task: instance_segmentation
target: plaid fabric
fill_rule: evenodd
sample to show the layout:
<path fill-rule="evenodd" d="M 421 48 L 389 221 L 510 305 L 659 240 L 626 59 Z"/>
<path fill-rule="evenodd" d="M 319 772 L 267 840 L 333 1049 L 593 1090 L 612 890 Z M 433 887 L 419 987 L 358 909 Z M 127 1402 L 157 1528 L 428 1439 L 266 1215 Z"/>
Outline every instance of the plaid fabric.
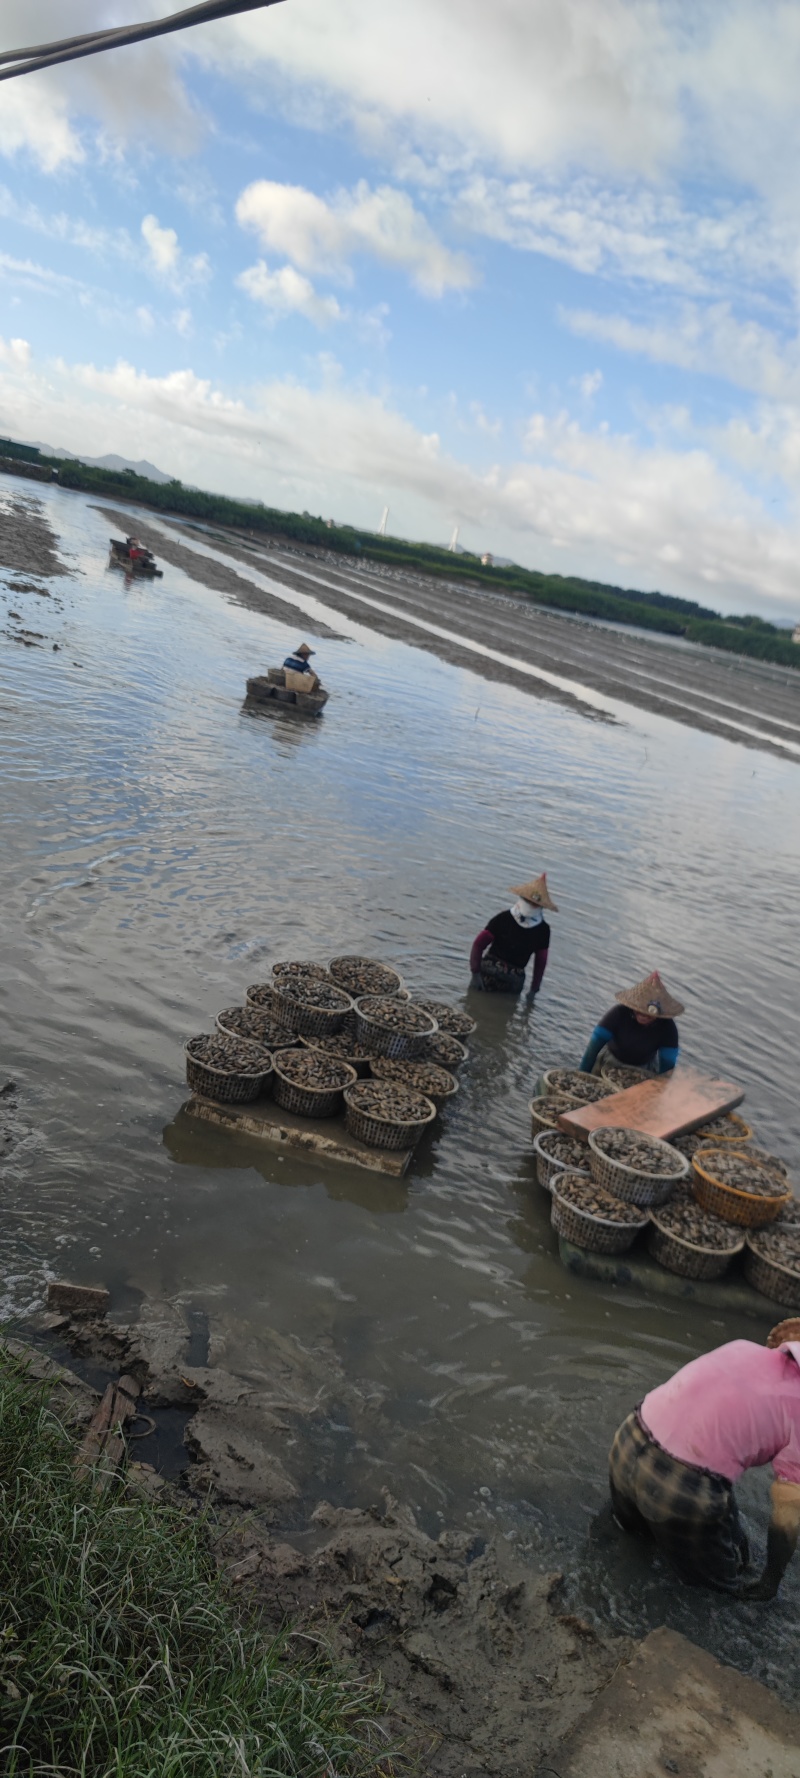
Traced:
<path fill-rule="evenodd" d="M 743 1567 L 748 1565 L 749 1555 L 746 1536 L 740 1522 L 731 1483 L 724 1477 L 674 1458 L 648 1434 L 635 1410 L 617 1430 L 609 1456 L 609 1479 L 613 1507 L 618 1520 L 626 1530 L 650 1536 L 687 1584 L 710 1586 L 722 1591 L 736 1591 Z"/>
<path fill-rule="evenodd" d="M 480 970 L 484 991 L 520 994 L 523 988 L 525 980 L 525 971 L 516 969 L 496 958 L 485 956 L 481 961 Z"/>

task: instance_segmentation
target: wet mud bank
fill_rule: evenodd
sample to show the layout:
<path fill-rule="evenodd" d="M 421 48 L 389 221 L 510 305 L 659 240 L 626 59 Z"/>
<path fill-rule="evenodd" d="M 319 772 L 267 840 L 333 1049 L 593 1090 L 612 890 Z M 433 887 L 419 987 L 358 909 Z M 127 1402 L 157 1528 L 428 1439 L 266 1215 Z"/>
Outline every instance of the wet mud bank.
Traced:
<path fill-rule="evenodd" d="M 302 1634 L 322 1638 L 339 1659 L 385 1681 L 387 1718 L 406 1750 L 407 1763 L 435 1777 L 527 1778 L 576 1725 L 634 1648 L 630 1638 L 605 1634 L 565 1602 L 563 1573 L 539 1573 L 503 1540 L 446 1529 L 432 1536 L 384 1486 L 369 1510 L 353 1509 L 328 1496 L 325 1451 L 332 1422 L 363 1437 L 381 1405 L 346 1377 L 326 1341 L 308 1349 L 273 1332 L 238 1372 L 227 1367 L 229 1335 L 213 1322 L 205 1337 L 182 1304 L 147 1301 L 136 1322 L 38 1316 L 36 1339 L 72 1356 L 76 1371 L 33 1350 L 33 1365 L 55 1385 L 56 1405 L 79 1433 L 89 1424 L 105 1377 L 126 1372 L 139 1381 L 146 1415 L 171 1410 L 183 1419 L 188 1465 L 165 1483 L 147 1438 L 137 1444 L 133 1477 L 140 1486 L 184 1500 L 188 1510 L 210 1501 L 218 1561 L 236 1598 L 275 1632 L 288 1622 Z M 207 1362 L 190 1363 L 192 1351 Z"/>
<path fill-rule="evenodd" d="M 63 606 L 47 583 L 70 575 L 72 570 L 59 555 L 58 539 L 47 519 L 41 502 L 34 495 L 15 491 L 0 496 L 0 635 L 27 648 L 44 647 L 52 642 L 50 631 L 39 627 Z M 60 645 L 56 642 L 53 646 L 57 653 Z"/>
<path fill-rule="evenodd" d="M 339 554 L 273 550 L 257 540 L 213 536 L 213 546 L 296 591 L 313 595 L 329 606 L 388 637 L 399 639 L 492 681 L 512 684 L 531 695 L 557 701 L 599 721 L 615 721 L 615 715 L 581 699 L 579 688 L 662 715 L 679 723 L 800 761 L 800 673 L 703 648 L 671 643 L 659 637 L 553 612 L 513 596 L 371 564 L 344 563 Z M 549 683 L 521 670 L 522 665 L 572 682 L 574 689 Z M 168 528 L 187 534 L 188 527 L 173 520 L 158 528 L 163 538 Z M 488 647 L 504 656 L 500 662 L 474 651 Z M 451 633 L 433 634 L 430 625 Z"/>
<path fill-rule="evenodd" d="M 264 591 L 223 564 L 206 557 L 167 536 L 161 527 L 149 526 L 136 514 L 136 536 L 162 561 L 179 568 L 193 579 L 249 609 L 259 611 L 294 630 L 298 624 L 298 614 L 294 606 Z M 130 534 L 131 516 L 117 509 L 97 505 L 96 509 L 118 532 Z M 343 639 L 337 631 L 326 624 L 303 618 L 304 626 L 318 636 L 339 640 Z"/>

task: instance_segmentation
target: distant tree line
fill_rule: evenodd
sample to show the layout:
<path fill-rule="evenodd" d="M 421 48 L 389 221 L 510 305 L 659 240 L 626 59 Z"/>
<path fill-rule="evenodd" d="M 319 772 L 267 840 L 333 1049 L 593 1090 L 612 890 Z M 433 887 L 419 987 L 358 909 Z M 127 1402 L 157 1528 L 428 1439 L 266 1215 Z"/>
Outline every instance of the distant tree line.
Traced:
<path fill-rule="evenodd" d="M 243 530 L 460 582 L 493 587 L 553 609 L 655 631 L 796 669 L 800 668 L 800 649 L 775 625 L 755 615 L 726 617 L 696 602 L 656 591 L 648 593 L 575 577 L 543 573 L 514 566 L 506 568 L 483 565 L 479 557 L 466 552 L 457 555 L 432 545 L 384 538 L 348 525 L 330 527 L 321 517 L 288 512 L 188 487 L 176 480 L 158 484 L 130 469 L 119 471 L 43 456 L 36 448 L 0 438 L 0 454 L 54 467 L 63 487 L 135 501 L 144 506 L 227 527 Z"/>

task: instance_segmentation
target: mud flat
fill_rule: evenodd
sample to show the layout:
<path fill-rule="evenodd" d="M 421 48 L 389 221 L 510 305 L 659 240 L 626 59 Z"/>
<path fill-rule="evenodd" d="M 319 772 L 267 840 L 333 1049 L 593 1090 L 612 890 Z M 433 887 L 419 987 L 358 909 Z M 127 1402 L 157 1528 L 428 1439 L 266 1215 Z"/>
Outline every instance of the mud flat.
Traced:
<path fill-rule="evenodd" d="M 532 695 L 553 699 L 597 720 L 610 721 L 624 713 L 601 709 L 581 699 L 580 688 L 669 717 L 677 722 L 800 762 L 800 673 L 771 665 L 551 611 L 505 594 L 368 564 L 343 563 L 341 556 L 284 551 L 232 534 L 222 543 L 216 533 L 208 543 L 289 589 L 309 593 L 352 619 L 470 670 L 491 681 L 510 683 Z M 190 549 L 180 565 L 197 578 L 205 576 L 207 559 Z M 189 526 L 171 521 L 152 533 L 162 540 L 169 528 L 191 538 Z M 474 650 L 488 647 L 503 656 L 498 662 Z M 550 674 L 568 683 L 554 685 L 534 673 Z M 261 609 L 264 593 L 259 591 L 252 608 Z M 239 589 L 240 602 L 251 603 L 248 593 Z M 429 625 L 451 634 L 433 634 Z"/>
<path fill-rule="evenodd" d="M 196 1501 L 212 1496 L 218 1558 L 235 1593 L 276 1632 L 287 1620 L 303 1633 L 324 1638 L 335 1654 L 365 1673 L 383 1675 L 390 1726 L 430 1778 L 463 1778 L 464 1774 L 527 1778 L 569 1733 L 632 1650 L 630 1638 L 604 1635 L 563 1603 L 563 1574 L 536 1572 L 503 1540 L 444 1530 L 434 1538 L 383 1488 L 370 1510 L 351 1509 L 324 1499 L 317 1478 L 322 1430 L 335 1413 L 363 1437 L 373 1434 L 382 1404 L 348 1379 L 325 1341 L 307 1349 L 273 1332 L 248 1352 L 234 1326 L 212 1323 L 202 1365 L 189 1363 L 191 1332 L 180 1303 L 147 1301 L 136 1324 L 42 1315 L 39 1329 L 66 1365 L 35 1355 L 39 1372 L 52 1374 L 63 1410 L 78 1430 L 85 1426 L 99 1398 L 69 1367 L 129 1372 L 141 1385 L 144 1411 L 171 1409 L 184 1417 L 189 1464 L 176 1486 L 147 1468 L 149 1440 L 138 1443 L 136 1475 L 142 1485 Z"/>

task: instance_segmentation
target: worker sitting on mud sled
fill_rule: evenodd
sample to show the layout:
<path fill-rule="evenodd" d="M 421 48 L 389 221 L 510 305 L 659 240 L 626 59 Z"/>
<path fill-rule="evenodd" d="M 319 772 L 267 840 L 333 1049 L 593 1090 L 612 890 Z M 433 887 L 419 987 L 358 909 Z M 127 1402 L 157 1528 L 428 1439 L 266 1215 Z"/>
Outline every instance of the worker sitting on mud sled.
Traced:
<path fill-rule="evenodd" d="M 609 1456 L 610 1488 L 614 1514 L 624 1530 L 650 1536 L 686 1584 L 704 1585 L 750 1600 L 773 1599 L 796 1547 L 800 1530 L 800 1318 L 792 1318 L 773 1328 L 764 1347 L 747 1340 L 736 1340 L 690 1362 L 647 1396 L 618 1429 Z M 732 1485 L 744 1471 L 771 1462 L 774 1469 L 765 1569 L 760 1577 L 744 1579 L 750 1560 L 747 1536 L 740 1522 Z"/>
<path fill-rule="evenodd" d="M 674 1021 L 685 1009 L 668 991 L 656 971 L 632 988 L 617 993 L 615 1005 L 595 1027 L 579 1066 L 582 1071 L 592 1073 L 604 1051 L 613 1060 L 649 1073 L 666 1073 L 674 1069 L 679 1055 L 678 1029 Z"/>
<path fill-rule="evenodd" d="M 283 664 L 285 669 L 289 669 L 296 672 L 304 673 L 313 671 L 309 664 L 309 658 L 316 652 L 305 643 L 301 643 L 293 654 L 286 658 Z"/>
<path fill-rule="evenodd" d="M 513 887 L 510 891 L 517 898 L 511 907 L 492 917 L 475 939 L 470 956 L 472 987 L 488 991 L 520 994 L 524 986 L 527 963 L 534 957 L 533 977 L 530 992 L 531 998 L 538 993 L 547 965 L 551 929 L 544 918 L 544 910 L 558 911 L 548 892 L 546 874 L 542 875 L 522 886 Z"/>

